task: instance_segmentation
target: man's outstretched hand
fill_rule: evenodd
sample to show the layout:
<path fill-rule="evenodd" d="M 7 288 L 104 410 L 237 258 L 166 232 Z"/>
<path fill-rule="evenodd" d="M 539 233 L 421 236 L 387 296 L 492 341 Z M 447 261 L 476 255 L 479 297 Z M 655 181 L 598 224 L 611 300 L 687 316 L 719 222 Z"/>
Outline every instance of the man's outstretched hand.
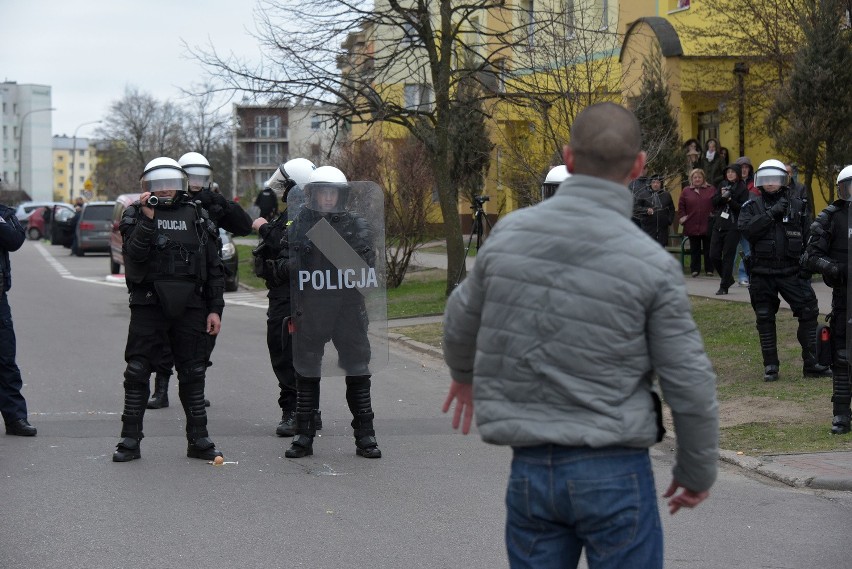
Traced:
<path fill-rule="evenodd" d="M 460 424 L 464 435 L 469 433 L 474 411 L 472 392 L 472 385 L 460 383 L 454 380 L 452 380 L 449 392 L 442 409 L 445 414 L 450 408 L 455 399 L 456 405 L 453 416 L 452 425 L 453 429 L 458 429 Z"/>

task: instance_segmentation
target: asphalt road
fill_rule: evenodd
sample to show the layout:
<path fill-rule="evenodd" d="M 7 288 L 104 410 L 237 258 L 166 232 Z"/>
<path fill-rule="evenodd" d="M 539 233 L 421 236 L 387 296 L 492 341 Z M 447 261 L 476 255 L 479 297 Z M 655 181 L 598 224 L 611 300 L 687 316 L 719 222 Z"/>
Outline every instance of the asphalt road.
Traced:
<path fill-rule="evenodd" d="M 110 461 L 119 434 L 122 403 L 123 351 L 129 316 L 125 286 L 106 282 L 107 256 L 70 257 L 64 248 L 29 241 L 13 257 L 13 286 L 10 296 L 18 340 L 18 356 L 33 424 L 40 430 L 36 439 L 0 435 L 0 474 L 3 514 L 0 518 L 0 567 L 7 569 L 38 567 L 86 568 L 211 567 L 495 568 L 507 566 L 503 543 L 503 496 L 510 452 L 453 432 L 440 409 L 449 379 L 440 360 L 392 344 L 390 364 L 374 376 L 374 405 L 378 438 L 384 457 L 373 461 L 355 456 L 342 379 L 328 377 L 322 384 L 323 430 L 311 458 L 296 460 L 282 458 L 289 441 L 273 435 L 278 420 L 277 385 L 268 362 L 265 341 L 265 297 L 247 292 L 228 294 L 223 326 L 208 376 L 210 432 L 229 464 L 218 468 L 185 456 L 184 420 L 173 379 L 170 409 L 147 411 L 141 460 L 121 465 Z M 794 489 L 725 465 L 708 501 L 695 510 L 664 517 L 667 566 L 693 568 L 774 568 L 851 567 L 846 543 L 852 524 L 852 493 Z M 671 464 L 670 442 L 652 449 L 659 491 L 669 484 Z"/>

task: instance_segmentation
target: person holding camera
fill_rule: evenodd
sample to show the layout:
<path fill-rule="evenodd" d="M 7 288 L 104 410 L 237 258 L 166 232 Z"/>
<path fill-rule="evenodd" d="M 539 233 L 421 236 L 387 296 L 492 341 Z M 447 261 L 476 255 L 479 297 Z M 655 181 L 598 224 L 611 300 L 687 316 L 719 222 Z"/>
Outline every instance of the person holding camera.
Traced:
<path fill-rule="evenodd" d="M 210 220 L 217 228 L 217 240 L 219 227 L 238 236 L 248 235 L 252 229 L 252 219 L 239 205 L 217 192 L 212 191 L 212 170 L 208 161 L 204 156 L 196 152 L 189 152 L 180 157 L 178 163 L 187 174 L 189 199 L 198 203 L 206 210 Z M 174 363 L 172 355 L 168 349 L 161 362 L 155 366 L 155 388 L 151 398 L 147 405 L 147 409 L 157 409 L 169 407 L 168 394 L 169 381 Z M 215 346 L 215 336 L 211 336 L 209 346 L 211 354 Z M 205 398 L 205 406 L 210 407 L 210 402 Z"/>
<path fill-rule="evenodd" d="M 175 160 L 160 156 L 147 164 L 140 179 L 142 193 L 138 201 L 126 209 L 120 222 L 131 316 L 125 351 L 124 391 L 125 395 L 121 437 L 113 457 L 114 462 L 125 462 L 141 458 L 140 442 L 143 437 L 143 419 L 150 390 L 149 380 L 152 370 L 160 362 L 168 344 L 173 355 L 179 383 L 178 393 L 186 415 L 187 457 L 209 460 L 222 455 L 209 436 L 204 398 L 205 379 L 209 353 L 209 337 L 219 334 L 224 306 L 224 270 L 218 251 L 218 231 L 201 206 L 189 199 L 187 174 Z"/>
<path fill-rule="evenodd" d="M 23 383 L 20 371 L 16 363 L 16 339 L 8 297 L 8 292 L 11 287 L 11 268 L 9 252 L 19 250 L 26 238 L 25 231 L 16 217 L 14 209 L 0 203 L 0 409 L 8 435 L 25 436 L 36 436 L 38 430 L 29 423 L 26 401 L 21 392 Z"/>
<path fill-rule="evenodd" d="M 287 233 L 288 229 L 287 196 L 292 189 L 304 187 L 316 166 L 305 158 L 295 158 L 280 165 L 275 174 L 266 182 L 266 186 L 281 193 L 281 200 L 285 205 L 284 211 L 268 220 L 262 217 L 255 219 L 252 226 L 260 235 L 260 243 L 253 251 L 255 275 L 263 279 L 268 290 L 267 297 L 269 301 L 267 313 L 267 344 L 271 365 L 279 386 L 278 404 L 283 414 L 276 428 L 276 435 L 283 437 L 295 436 L 297 391 L 290 332 L 288 328 L 292 312 L 289 275 L 278 262 L 281 252 L 289 247 Z M 319 394 L 317 394 L 317 409 L 314 414 L 317 429 L 321 429 L 321 419 L 318 407 Z"/>
<path fill-rule="evenodd" d="M 821 377 L 830 375 L 830 368 L 820 365 L 816 357 L 816 334 L 819 311 L 818 302 L 810 281 L 811 273 L 799 265 L 807 237 L 809 221 L 806 202 L 789 190 L 789 178 L 784 164 L 775 158 L 762 162 L 755 174 L 754 184 L 760 193 L 743 204 L 738 221 L 738 228 L 749 241 L 751 251 L 749 269 L 750 280 L 749 293 L 756 320 L 764 367 L 764 382 L 778 381 L 780 364 L 778 356 L 775 318 L 780 305 L 779 295 L 789 304 L 798 322 L 797 338 L 800 344 L 803 363 L 802 373 L 806 377 Z"/>

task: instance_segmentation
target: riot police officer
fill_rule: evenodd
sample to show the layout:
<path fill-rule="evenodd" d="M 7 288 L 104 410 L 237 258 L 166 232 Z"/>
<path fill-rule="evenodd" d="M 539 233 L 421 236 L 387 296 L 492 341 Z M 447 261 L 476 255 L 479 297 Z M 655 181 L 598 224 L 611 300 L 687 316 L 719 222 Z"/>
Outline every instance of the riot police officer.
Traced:
<path fill-rule="evenodd" d="M 317 408 L 320 376 L 324 375 L 326 352 L 334 351 L 334 366 L 345 374 L 346 398 L 351 413 L 357 455 L 368 458 L 381 458 L 381 453 L 376 442 L 371 403 L 371 345 L 367 333 L 369 321 L 365 299 L 370 287 L 374 286 L 377 251 L 374 231 L 367 219 L 349 207 L 350 184 L 338 168 L 323 166 L 315 170 L 304 188 L 304 205 L 296 212 L 291 212 L 292 223 L 288 235 L 290 245 L 286 261 L 290 275 L 295 317 L 294 353 L 297 381 L 296 435 L 285 457 L 298 458 L 314 454 L 312 445 L 316 430 L 313 410 Z"/>
<path fill-rule="evenodd" d="M 830 369 L 819 364 L 816 358 L 816 331 L 819 312 L 817 299 L 810 283 L 810 274 L 800 268 L 799 259 L 804 251 L 804 245 L 808 227 L 807 207 L 800 197 L 789 192 L 787 172 L 783 163 L 773 158 L 762 163 L 755 173 L 754 183 L 760 194 L 743 203 L 738 222 L 738 228 L 748 240 L 751 248 L 749 293 L 756 320 L 764 366 L 764 381 L 777 381 L 779 374 L 775 317 L 780 304 L 779 295 L 789 304 L 799 322 L 797 334 L 803 361 L 803 376 L 817 377 L 830 375 Z"/>
<path fill-rule="evenodd" d="M 252 228 L 252 219 L 239 205 L 216 192 L 212 191 L 212 170 L 207 159 L 201 153 L 189 152 L 180 157 L 178 163 L 187 174 L 189 195 L 190 199 L 197 202 L 206 210 L 210 220 L 217 226 L 238 236 L 248 235 Z M 169 406 L 168 395 L 169 380 L 174 362 L 171 353 L 165 353 L 162 361 L 155 366 L 155 388 L 147 407 L 153 409 L 165 408 Z M 215 336 L 211 336 L 210 345 L 211 354 L 215 346 Z M 209 407 L 211 403 L 205 398 L 205 405 Z"/>
<path fill-rule="evenodd" d="M 269 306 L 267 313 L 267 344 L 272 368 L 280 386 L 278 404 L 282 411 L 282 418 L 276 428 L 276 435 L 283 437 L 295 436 L 296 408 L 296 381 L 289 329 L 291 312 L 289 276 L 285 268 L 278 264 L 282 249 L 288 249 L 287 233 L 288 217 L 286 207 L 285 211 L 269 220 L 259 216 L 253 223 L 253 228 L 258 231 L 260 242 L 253 252 L 255 274 L 263 279 L 268 289 Z M 305 158 L 295 158 L 280 165 L 265 185 L 275 191 L 280 192 L 282 200 L 286 206 L 288 193 L 295 187 L 302 187 L 308 183 L 311 174 L 316 166 Z M 321 419 L 318 408 L 315 414 L 316 429 L 321 429 Z"/>
<path fill-rule="evenodd" d="M 542 201 L 553 196 L 561 183 L 561 182 L 571 176 L 565 165 L 559 165 L 550 169 L 540 189 Z"/>
<path fill-rule="evenodd" d="M 803 266 L 807 269 L 821 274 L 825 283 L 832 288 L 832 311 L 829 318 L 831 339 L 833 393 L 831 399 L 833 406 L 832 434 L 850 433 L 852 392 L 847 346 L 847 339 L 850 335 L 847 329 L 848 277 L 849 263 L 848 230 L 850 226 L 850 202 L 852 195 L 852 164 L 844 168 L 837 177 L 837 188 L 838 198 L 818 215 L 812 225 L 805 254 L 802 259 Z"/>
<path fill-rule="evenodd" d="M 179 396 L 186 415 L 187 457 L 210 460 L 222 455 L 208 435 L 204 389 L 210 337 L 219 333 L 223 308 L 224 272 L 217 248 L 218 232 L 202 207 L 188 198 L 186 173 L 174 159 L 159 157 L 147 163 L 140 180 L 142 192 L 139 201 L 126 209 L 120 222 L 131 316 L 125 352 L 126 368 L 124 374 L 125 401 L 120 439 L 112 461 L 123 462 L 141 458 L 140 442 L 143 437 L 143 418 L 150 389 L 149 378 L 153 367 L 160 360 L 165 344 L 169 344 L 174 357 L 179 383 Z"/>

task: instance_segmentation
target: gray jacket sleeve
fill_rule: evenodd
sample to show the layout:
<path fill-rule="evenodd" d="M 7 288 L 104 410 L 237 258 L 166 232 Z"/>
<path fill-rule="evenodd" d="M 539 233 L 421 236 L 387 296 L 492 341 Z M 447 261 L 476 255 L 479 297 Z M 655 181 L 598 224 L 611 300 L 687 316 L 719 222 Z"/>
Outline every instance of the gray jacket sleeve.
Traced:
<path fill-rule="evenodd" d="M 684 281 L 682 276 L 662 282 L 654 301 L 647 314 L 648 347 L 653 367 L 658 375 L 664 399 L 672 411 L 677 442 L 677 452 L 673 475 L 676 480 L 689 490 L 700 492 L 710 488 L 717 477 L 719 453 L 718 445 L 719 433 L 718 406 L 716 395 L 716 377 L 703 346 L 703 341 L 693 319 Z"/>
<path fill-rule="evenodd" d="M 461 383 L 472 384 L 477 335 L 480 326 L 484 296 L 481 273 L 486 262 L 485 255 L 480 255 L 475 265 L 466 278 L 451 294 L 447 302 L 444 315 L 443 348 L 445 361 L 450 369 L 452 378 Z"/>

